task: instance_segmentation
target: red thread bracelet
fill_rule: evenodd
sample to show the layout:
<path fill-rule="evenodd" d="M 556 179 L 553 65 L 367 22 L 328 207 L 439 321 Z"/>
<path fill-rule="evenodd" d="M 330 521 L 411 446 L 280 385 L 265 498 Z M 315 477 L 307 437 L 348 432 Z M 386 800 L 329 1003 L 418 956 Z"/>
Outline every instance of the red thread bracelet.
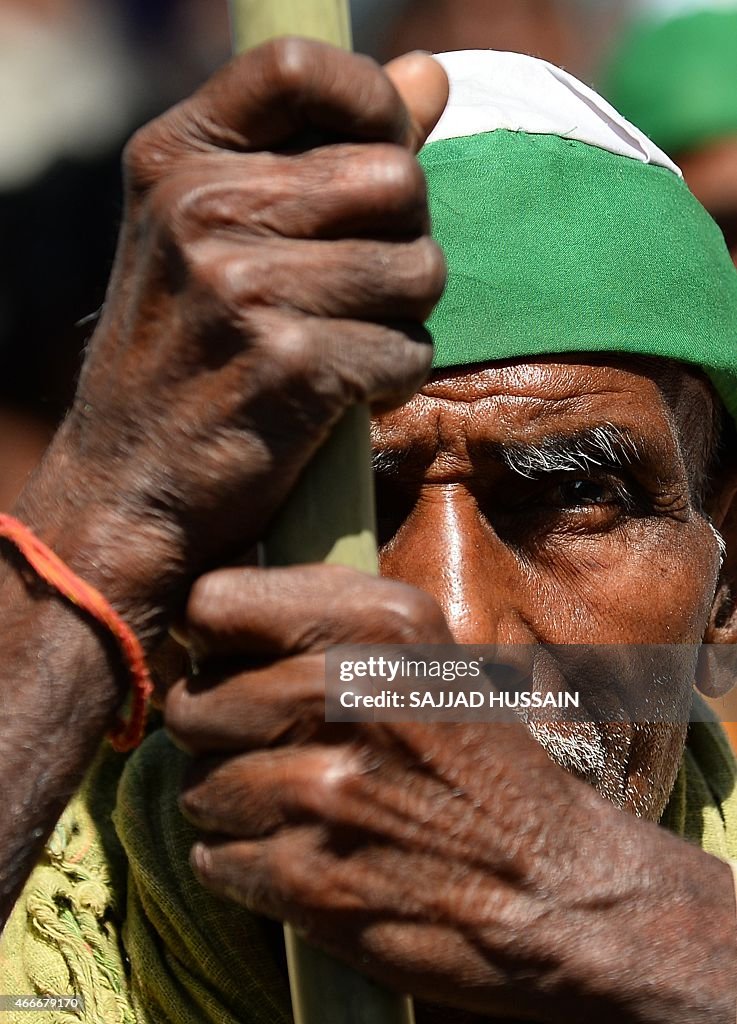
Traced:
<path fill-rule="evenodd" d="M 129 721 L 119 718 L 108 738 L 116 751 L 125 752 L 139 746 L 145 730 L 147 707 L 153 688 L 142 647 L 134 632 L 122 619 L 100 592 L 80 578 L 22 522 L 7 514 L 0 514 L 0 536 L 12 542 L 38 576 L 68 600 L 106 628 L 116 639 L 131 677 L 133 692 Z"/>

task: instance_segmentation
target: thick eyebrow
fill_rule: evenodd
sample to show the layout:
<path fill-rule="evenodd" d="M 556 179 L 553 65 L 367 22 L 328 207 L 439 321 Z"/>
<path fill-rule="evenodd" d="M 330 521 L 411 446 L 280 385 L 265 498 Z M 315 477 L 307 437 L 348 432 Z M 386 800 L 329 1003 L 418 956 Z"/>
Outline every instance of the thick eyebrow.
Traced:
<path fill-rule="evenodd" d="M 494 443 L 485 447 L 486 451 L 513 472 L 528 479 L 534 479 L 545 474 L 568 472 L 585 472 L 601 468 L 622 469 L 639 462 L 647 461 L 647 455 L 643 450 L 640 440 L 635 438 L 629 430 L 610 424 L 603 424 L 566 435 L 554 435 L 535 442 Z"/>
<path fill-rule="evenodd" d="M 470 446 L 475 461 L 492 461 L 527 479 L 535 479 L 547 474 L 571 472 L 590 472 L 596 469 L 622 470 L 649 467 L 659 476 L 662 468 L 663 452 L 658 445 L 644 439 L 628 427 L 606 422 L 569 433 L 552 434 L 537 441 L 515 441 L 503 442 L 491 441 L 473 442 Z M 374 449 L 372 456 L 372 467 L 375 473 L 383 477 L 396 478 L 421 477 L 432 459 L 424 452 L 410 446 L 400 448 Z"/>
<path fill-rule="evenodd" d="M 421 472 L 427 465 L 427 458 L 415 454 L 411 449 L 405 448 L 393 449 L 373 449 L 371 456 L 372 469 L 375 474 L 387 477 L 399 477 L 407 473 L 415 471 Z"/>
<path fill-rule="evenodd" d="M 371 453 L 371 464 L 373 473 L 391 476 L 398 476 L 401 469 L 401 466 L 404 460 L 403 456 L 405 453 L 395 450 L 389 450 L 373 449 Z"/>

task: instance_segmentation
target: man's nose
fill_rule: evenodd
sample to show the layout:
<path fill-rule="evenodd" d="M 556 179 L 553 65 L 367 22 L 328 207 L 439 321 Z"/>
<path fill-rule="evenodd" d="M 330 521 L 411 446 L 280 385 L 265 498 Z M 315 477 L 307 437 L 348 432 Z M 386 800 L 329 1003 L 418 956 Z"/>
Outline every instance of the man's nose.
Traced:
<path fill-rule="evenodd" d="M 530 643 L 534 640 L 520 613 L 519 600 L 524 588 L 513 553 L 499 540 L 469 491 L 460 484 L 444 485 L 436 484 L 423 488 L 416 506 L 391 543 L 381 554 L 382 574 L 411 584 L 431 594 L 441 606 L 456 642 L 469 644 Z"/>

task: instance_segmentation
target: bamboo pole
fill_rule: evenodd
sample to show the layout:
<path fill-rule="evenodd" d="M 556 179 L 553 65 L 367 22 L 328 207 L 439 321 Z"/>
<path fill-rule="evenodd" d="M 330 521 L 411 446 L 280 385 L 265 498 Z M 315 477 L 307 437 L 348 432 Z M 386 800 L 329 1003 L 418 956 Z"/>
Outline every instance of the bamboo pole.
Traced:
<path fill-rule="evenodd" d="M 300 35 L 329 42 L 350 49 L 352 44 L 349 9 L 346 0 L 231 0 L 231 18 L 236 49 L 241 51 L 277 36 L 284 35 Z"/>
<path fill-rule="evenodd" d="M 372 573 L 378 573 L 373 488 L 370 463 L 369 412 L 362 406 L 349 411 L 307 469 L 275 523 L 265 546 L 265 564 L 276 565 L 315 562 L 334 562 Z M 308 947 L 288 925 L 285 934 L 295 1024 L 415 1024 L 412 999 L 387 991 L 322 952 Z M 231 16 L 236 50 L 241 51 L 278 35 L 295 34 L 320 39 L 351 48 L 350 18 L 347 0 L 231 0 Z"/>

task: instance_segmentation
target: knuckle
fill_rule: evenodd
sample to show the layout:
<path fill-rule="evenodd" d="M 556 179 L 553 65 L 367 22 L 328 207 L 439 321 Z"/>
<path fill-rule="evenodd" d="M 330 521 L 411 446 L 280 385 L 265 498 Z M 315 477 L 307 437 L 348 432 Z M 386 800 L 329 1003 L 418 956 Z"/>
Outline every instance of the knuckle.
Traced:
<path fill-rule="evenodd" d="M 307 322 L 298 318 L 280 318 L 278 323 L 272 323 L 262 342 L 264 353 L 278 370 L 280 378 L 286 382 L 306 382 L 310 379 L 315 368 L 315 336 Z"/>
<path fill-rule="evenodd" d="M 122 160 L 124 175 L 127 184 L 135 189 L 147 187 L 163 174 L 170 158 L 169 149 L 165 143 L 166 131 L 166 114 L 140 128 L 133 134 L 124 147 Z"/>
<path fill-rule="evenodd" d="M 442 249 L 432 238 L 426 237 L 417 242 L 420 252 L 420 258 L 423 263 L 423 272 L 430 299 L 434 302 L 439 300 L 443 293 L 447 282 L 447 263 Z"/>
<path fill-rule="evenodd" d="M 203 182 L 193 184 L 181 194 L 175 210 L 176 215 L 183 220 L 192 222 L 199 227 L 206 229 L 241 226 L 245 223 L 244 212 L 243 193 L 228 182 Z"/>
<path fill-rule="evenodd" d="M 192 227 L 206 227 L 213 226 L 212 221 L 217 222 L 217 214 L 225 212 L 227 199 L 215 187 L 194 181 L 178 188 L 174 182 L 168 189 L 163 190 L 166 198 L 165 203 L 168 217 L 175 226 L 185 230 Z"/>
<path fill-rule="evenodd" d="M 404 270 L 400 274 L 401 279 L 400 283 L 403 293 L 418 301 L 433 303 L 439 299 L 445 286 L 447 273 L 445 259 L 441 249 L 430 237 L 425 236 L 410 244 L 407 259 L 403 260 Z"/>
<path fill-rule="evenodd" d="M 203 786 L 189 784 L 185 786 L 180 792 L 178 798 L 179 807 L 182 814 L 189 820 L 196 823 L 202 820 L 208 806 L 208 802 Z"/>
<path fill-rule="evenodd" d="M 412 206 L 426 202 L 427 193 L 425 176 L 416 158 L 406 149 L 398 145 L 374 144 L 372 148 L 372 158 L 371 173 L 377 183 L 383 185 L 399 204 Z"/>
<path fill-rule="evenodd" d="M 431 369 L 433 354 L 433 344 L 432 337 L 424 326 L 410 324 L 405 327 L 402 349 L 402 360 L 404 372 L 403 384 L 413 393 L 421 386 Z"/>
<path fill-rule="evenodd" d="M 347 794 L 353 789 L 361 767 L 358 761 L 358 755 L 347 748 L 325 750 L 316 757 L 312 765 L 306 769 L 299 785 L 300 802 L 307 813 L 324 820 L 341 820 L 344 816 L 342 812 Z"/>
<path fill-rule="evenodd" d="M 182 172 L 164 178 L 153 187 L 147 200 L 147 209 L 153 222 L 157 224 L 166 236 L 184 242 L 201 237 L 220 228 L 241 227 L 244 222 L 243 196 L 241 191 L 228 182 L 209 181 L 205 176 Z"/>
<path fill-rule="evenodd" d="M 365 290 L 373 289 L 379 299 L 384 301 L 388 295 L 393 298 L 396 307 L 401 309 L 406 317 L 419 321 L 424 320 L 442 294 L 446 280 L 446 269 L 445 260 L 441 250 L 429 236 L 424 236 L 410 243 L 385 243 L 374 248 L 363 272 Z"/>
<path fill-rule="evenodd" d="M 198 578 L 193 585 L 189 597 L 186 610 L 187 627 L 198 633 L 204 633 L 209 631 L 213 624 L 213 609 L 219 610 L 223 605 L 227 606 L 232 595 L 234 580 L 230 569 L 223 572 L 214 572 Z"/>
<path fill-rule="evenodd" d="M 287 36 L 267 42 L 263 48 L 264 71 L 267 82 L 281 95 L 287 96 L 300 94 L 318 66 L 317 55 L 317 48 L 314 43 L 306 39 L 294 36 Z"/>
<path fill-rule="evenodd" d="M 195 292 L 215 299 L 234 315 L 243 307 L 257 300 L 262 296 L 261 277 L 255 264 L 247 252 L 234 253 L 213 237 L 204 237 L 198 240 L 182 244 L 181 256 Z"/>
<path fill-rule="evenodd" d="M 164 707 L 165 718 L 167 731 L 174 737 L 185 736 L 188 730 L 189 720 L 186 697 L 184 693 L 184 683 L 179 683 L 170 689 L 165 698 Z"/>
<path fill-rule="evenodd" d="M 195 293 L 214 299 L 233 322 L 254 335 L 254 343 L 263 347 L 265 356 L 275 355 L 283 358 L 286 371 L 295 363 L 301 365 L 301 358 L 315 347 L 307 344 L 316 337 L 296 316 L 290 317 L 285 310 L 307 286 L 292 274 L 288 258 L 280 261 L 280 254 L 270 250 L 268 243 L 252 244 L 242 240 L 236 243 L 226 240 L 214 233 L 205 233 L 180 243 L 180 257 L 191 279 Z"/>
<path fill-rule="evenodd" d="M 447 625 L 441 608 L 431 596 L 423 591 L 405 584 L 395 583 L 385 591 L 384 608 L 387 618 L 392 624 L 392 629 L 400 643 L 410 643 L 447 636 Z"/>
<path fill-rule="evenodd" d="M 122 159 L 124 170 L 127 177 L 135 182 L 146 176 L 146 171 L 148 170 L 152 147 L 152 125 L 146 125 L 135 132 L 124 146 Z"/>
<path fill-rule="evenodd" d="M 299 901 L 299 897 L 304 885 L 304 873 L 299 856 L 291 843 L 277 840 L 269 844 L 266 856 L 268 874 L 274 887 L 280 899 L 287 903 Z"/>

